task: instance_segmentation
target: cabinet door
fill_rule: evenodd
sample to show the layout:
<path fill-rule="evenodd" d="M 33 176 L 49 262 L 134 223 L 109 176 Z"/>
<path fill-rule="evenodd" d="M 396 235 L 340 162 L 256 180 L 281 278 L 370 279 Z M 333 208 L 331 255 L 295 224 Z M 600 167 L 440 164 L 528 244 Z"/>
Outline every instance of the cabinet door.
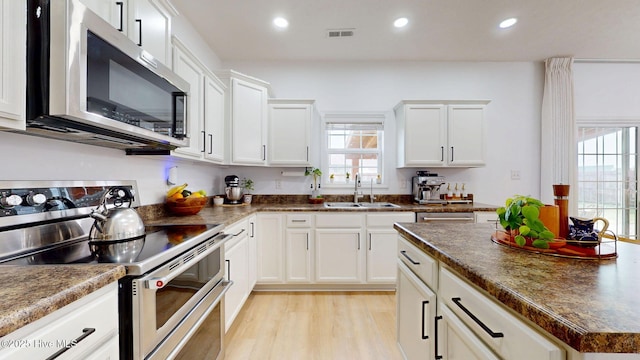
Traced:
<path fill-rule="evenodd" d="M 258 239 L 257 244 L 257 283 L 282 283 L 284 280 L 284 247 L 283 224 L 282 215 L 278 214 L 273 214 L 266 213 L 262 214 L 258 214 L 256 227 Z"/>
<path fill-rule="evenodd" d="M 483 342 L 460 321 L 454 313 L 450 311 L 446 305 L 440 303 L 439 310 L 438 333 L 438 350 L 436 355 L 449 360 L 495 360 L 499 359 Z"/>
<path fill-rule="evenodd" d="M 123 0 L 119 1 L 115 0 L 81 0 L 82 3 L 103 19 L 111 24 L 115 28 L 122 32 L 126 33 L 126 17 L 128 4 L 127 0 Z"/>
<path fill-rule="evenodd" d="M 269 108 L 269 164 L 274 165 L 299 166 L 309 166 L 312 117 L 312 104 L 298 104 L 270 103 Z"/>
<path fill-rule="evenodd" d="M 204 124 L 206 136 L 204 154 L 205 159 L 217 162 L 223 162 L 225 157 L 224 151 L 225 147 L 224 125 L 225 107 L 224 109 L 225 99 L 225 93 L 224 86 L 218 82 L 214 75 L 208 74 L 204 80 L 205 84 L 204 95 Z"/>
<path fill-rule="evenodd" d="M 243 239 L 237 243 L 229 250 L 225 249 L 226 275 L 228 280 L 233 281 L 233 285 L 230 287 L 225 296 L 225 331 L 227 331 L 240 311 L 249 294 L 249 276 L 248 272 L 249 266 L 249 252 L 246 234 Z"/>
<path fill-rule="evenodd" d="M 0 70 L 3 74 L 0 78 L 0 128 L 24 130 L 26 125 L 25 116 L 26 69 L 25 65 L 26 21 L 25 0 L 0 0 Z"/>
<path fill-rule="evenodd" d="M 405 105 L 404 124 L 404 146 L 405 166 L 442 166 L 446 164 L 446 106 L 439 104 L 432 105 Z"/>
<path fill-rule="evenodd" d="M 204 151 L 204 143 L 203 112 L 203 70 L 193 58 L 181 46 L 176 44 L 174 47 L 174 52 L 173 69 L 175 73 L 189 83 L 190 87 L 188 98 L 188 114 L 187 133 L 190 143 L 189 147 L 184 147 L 178 148 L 173 151 L 176 154 L 191 157 L 202 158 Z"/>
<path fill-rule="evenodd" d="M 231 106 L 232 128 L 232 158 L 231 160 L 233 164 L 255 165 L 264 165 L 266 158 L 266 146 L 264 136 L 264 127 L 267 117 L 267 88 L 238 79 L 232 79 L 232 102 Z"/>
<path fill-rule="evenodd" d="M 368 283 L 395 283 L 397 270 L 396 260 L 397 248 L 397 232 L 392 229 L 368 229 L 367 234 L 366 269 L 366 279 Z"/>
<path fill-rule="evenodd" d="M 448 110 L 448 138 L 447 161 L 450 166 L 481 166 L 485 165 L 484 156 L 484 105 L 449 105 Z"/>
<path fill-rule="evenodd" d="M 311 282 L 311 229 L 287 229 L 285 234 L 286 248 L 286 282 L 302 282 L 307 283 Z"/>
<path fill-rule="evenodd" d="M 398 275 L 397 290 L 396 294 L 397 298 L 397 333 L 398 345 L 406 360 L 423 359 L 433 359 L 435 338 L 436 295 L 409 270 L 406 266 L 399 262 L 397 270 Z"/>
<path fill-rule="evenodd" d="M 361 283 L 363 279 L 362 273 L 363 255 L 362 247 L 366 245 L 364 245 L 360 229 L 316 229 L 315 234 L 315 274 L 317 282 L 332 283 Z"/>
<path fill-rule="evenodd" d="M 170 54 L 171 22 L 171 17 L 166 9 L 155 1 L 151 0 L 129 0 L 128 32 L 127 33 L 129 38 L 164 64 L 169 64 Z"/>

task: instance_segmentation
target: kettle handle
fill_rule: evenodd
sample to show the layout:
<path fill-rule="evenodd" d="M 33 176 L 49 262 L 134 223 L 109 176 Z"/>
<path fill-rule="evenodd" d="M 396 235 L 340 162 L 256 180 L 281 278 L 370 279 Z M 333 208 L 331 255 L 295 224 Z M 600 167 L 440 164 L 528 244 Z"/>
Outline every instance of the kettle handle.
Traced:
<path fill-rule="evenodd" d="M 591 220 L 594 222 L 594 223 L 599 220 L 603 221 L 604 224 L 602 229 L 600 229 L 599 235 L 600 234 L 604 233 L 607 229 L 609 225 L 609 224 L 608 220 L 602 217 L 596 217 Z"/>
<path fill-rule="evenodd" d="M 128 201 L 128 207 L 131 207 L 134 197 L 130 189 L 126 187 L 111 187 L 106 193 L 112 196 L 108 196 L 109 197 L 115 197 L 114 204 L 116 207 L 120 207 L 123 201 Z M 120 191 L 124 192 L 124 196 L 120 195 Z M 107 196 L 105 196 L 105 202 L 107 197 Z"/>

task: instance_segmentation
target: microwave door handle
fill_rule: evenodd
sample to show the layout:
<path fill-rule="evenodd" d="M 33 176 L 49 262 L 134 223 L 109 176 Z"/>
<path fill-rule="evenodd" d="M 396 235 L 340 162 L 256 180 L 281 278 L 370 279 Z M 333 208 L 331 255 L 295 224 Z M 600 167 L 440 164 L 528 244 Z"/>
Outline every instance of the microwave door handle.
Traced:
<path fill-rule="evenodd" d="M 151 274 L 141 280 L 145 287 L 149 289 L 160 289 L 167 285 L 173 279 L 187 270 L 191 267 L 198 261 L 207 256 L 214 250 L 221 246 L 223 242 L 233 237 L 233 234 L 221 234 L 216 236 L 216 238 L 221 237 L 220 245 L 208 249 L 209 251 L 202 253 L 196 257 L 191 261 L 185 263 L 174 269 L 166 276 L 160 277 L 155 276 Z"/>

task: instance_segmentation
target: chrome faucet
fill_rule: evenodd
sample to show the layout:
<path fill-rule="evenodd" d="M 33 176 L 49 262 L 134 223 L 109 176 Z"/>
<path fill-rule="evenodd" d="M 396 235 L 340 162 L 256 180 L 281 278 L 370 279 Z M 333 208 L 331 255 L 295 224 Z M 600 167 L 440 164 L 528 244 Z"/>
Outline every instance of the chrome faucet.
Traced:
<path fill-rule="evenodd" d="M 376 198 L 373 192 L 373 179 L 371 179 L 370 188 L 370 203 L 372 203 L 373 204 Z"/>
<path fill-rule="evenodd" d="M 356 172 L 354 180 L 355 184 L 354 191 L 354 200 L 353 202 L 357 204 L 358 203 L 358 199 L 363 197 L 363 195 L 362 194 L 358 194 L 358 188 L 360 185 L 360 181 L 358 172 L 357 174 Z"/>

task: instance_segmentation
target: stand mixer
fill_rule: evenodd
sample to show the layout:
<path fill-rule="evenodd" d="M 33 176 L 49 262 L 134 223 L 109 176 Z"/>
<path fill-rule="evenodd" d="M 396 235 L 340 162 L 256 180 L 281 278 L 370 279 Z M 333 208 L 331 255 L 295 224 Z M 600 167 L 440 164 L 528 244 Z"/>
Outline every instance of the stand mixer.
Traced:
<path fill-rule="evenodd" d="M 235 175 L 229 175 L 225 177 L 226 186 L 225 191 L 226 197 L 224 202 L 227 204 L 242 204 L 243 188 L 239 186 L 239 177 Z"/>
<path fill-rule="evenodd" d="M 432 174 L 428 172 L 418 171 L 416 176 L 412 177 L 412 191 L 414 202 L 421 204 L 446 204 L 446 200 L 440 199 L 440 188 L 445 182 L 445 178 L 436 174 Z"/>

